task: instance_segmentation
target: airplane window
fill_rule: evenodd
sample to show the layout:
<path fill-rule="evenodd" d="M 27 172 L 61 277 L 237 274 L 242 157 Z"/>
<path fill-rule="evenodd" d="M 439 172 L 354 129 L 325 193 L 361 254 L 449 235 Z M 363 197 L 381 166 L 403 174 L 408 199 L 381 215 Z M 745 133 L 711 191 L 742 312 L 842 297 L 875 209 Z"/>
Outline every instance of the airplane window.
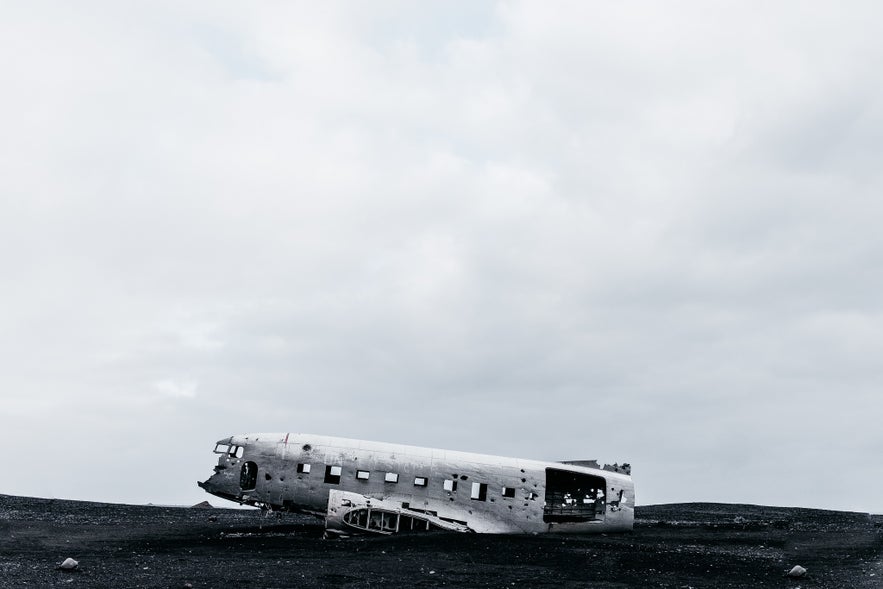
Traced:
<path fill-rule="evenodd" d="M 241 458 L 243 455 L 244 450 L 242 447 L 236 446 L 231 448 L 230 454 L 236 456 L 234 457 Z"/>
<path fill-rule="evenodd" d="M 414 485 L 417 486 L 427 486 L 428 481 L 426 477 L 415 477 L 414 481 Z"/>
<path fill-rule="evenodd" d="M 510 498 L 514 498 L 515 496 L 515 488 L 506 487 L 502 487 L 502 496 L 505 497 Z"/>
<path fill-rule="evenodd" d="M 299 463 L 297 466 L 297 472 L 300 473 L 310 473 L 311 467 L 311 465 L 307 463 Z"/>
<path fill-rule="evenodd" d="M 214 453 L 221 454 L 225 454 L 229 452 L 229 446 L 225 444 L 216 444 L 214 451 Z"/>
<path fill-rule="evenodd" d="M 370 475 L 369 471 L 361 470 L 357 470 L 356 478 L 362 480 L 368 480 Z"/>
<path fill-rule="evenodd" d="M 326 465 L 326 468 L 324 480 L 325 483 L 334 484 L 339 484 L 340 482 L 342 467 L 338 466 L 330 465 Z"/>
<path fill-rule="evenodd" d="M 471 495 L 471 499 L 476 500 L 482 501 L 486 501 L 487 491 L 487 484 L 483 483 L 476 483 L 472 483 Z"/>
<path fill-rule="evenodd" d="M 445 480 L 443 484 L 444 490 L 447 491 L 451 492 L 455 492 L 457 488 L 457 481 L 453 480 Z"/>
<path fill-rule="evenodd" d="M 387 472 L 385 476 L 385 482 L 396 483 L 398 482 L 398 475 L 397 473 L 393 473 Z"/>

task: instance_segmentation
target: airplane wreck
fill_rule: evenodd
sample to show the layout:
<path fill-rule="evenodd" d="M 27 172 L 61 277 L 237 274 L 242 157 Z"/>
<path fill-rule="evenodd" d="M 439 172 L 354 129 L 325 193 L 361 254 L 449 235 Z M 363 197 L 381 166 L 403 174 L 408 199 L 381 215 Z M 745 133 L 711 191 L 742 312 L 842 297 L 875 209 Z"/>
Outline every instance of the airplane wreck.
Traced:
<path fill-rule="evenodd" d="M 271 510 L 304 513 L 325 518 L 326 535 L 383 534 L 437 530 L 483 533 L 580 533 L 630 531 L 633 527 L 635 494 L 629 464 L 600 466 L 595 460 L 548 462 L 307 434 L 276 433 L 236 435 L 216 442 L 214 453 L 219 456 L 212 477 L 197 484 L 210 494 L 235 502 Z"/>

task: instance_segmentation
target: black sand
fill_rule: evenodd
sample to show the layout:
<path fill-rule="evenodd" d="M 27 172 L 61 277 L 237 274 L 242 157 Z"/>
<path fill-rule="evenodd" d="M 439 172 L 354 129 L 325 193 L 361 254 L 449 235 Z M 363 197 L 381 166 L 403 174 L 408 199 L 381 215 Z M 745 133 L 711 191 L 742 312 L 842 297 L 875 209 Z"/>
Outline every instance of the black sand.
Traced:
<path fill-rule="evenodd" d="M 793 588 L 883 587 L 883 516 L 804 509 L 718 504 L 685 504 L 638 507 L 634 533 L 591 536 L 496 536 L 443 533 L 388 537 L 356 537 L 344 540 L 323 540 L 321 521 L 302 515 L 265 516 L 257 511 L 135 506 L 0 496 L 0 587 L 167 587 L 261 588 L 278 587 L 668 587 L 681 589 L 710 587 Z M 80 562 L 78 573 L 55 570 L 67 556 Z M 796 563 L 808 569 L 805 578 L 791 579 L 784 575 Z"/>

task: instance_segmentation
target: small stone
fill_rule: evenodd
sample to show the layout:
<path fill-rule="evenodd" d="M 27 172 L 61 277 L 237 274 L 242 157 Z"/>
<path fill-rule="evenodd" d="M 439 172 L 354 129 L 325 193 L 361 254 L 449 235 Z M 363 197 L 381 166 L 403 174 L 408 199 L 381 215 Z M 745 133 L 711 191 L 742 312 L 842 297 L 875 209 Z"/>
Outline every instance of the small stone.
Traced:
<path fill-rule="evenodd" d="M 64 570 L 70 571 L 78 569 L 79 563 L 75 560 L 69 557 L 64 560 L 58 567 L 59 569 Z"/>
<path fill-rule="evenodd" d="M 807 572 L 805 568 L 799 565 L 795 565 L 787 574 L 788 577 L 795 578 L 799 578 L 804 576 Z"/>

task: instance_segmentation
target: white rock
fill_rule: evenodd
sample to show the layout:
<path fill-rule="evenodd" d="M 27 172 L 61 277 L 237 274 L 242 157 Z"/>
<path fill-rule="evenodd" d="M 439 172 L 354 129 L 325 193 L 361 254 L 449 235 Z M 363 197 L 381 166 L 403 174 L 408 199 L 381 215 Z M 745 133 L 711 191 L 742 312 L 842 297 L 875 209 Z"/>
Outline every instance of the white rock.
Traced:
<path fill-rule="evenodd" d="M 60 569 L 67 570 L 73 570 L 78 568 L 78 561 L 71 558 L 66 558 L 59 566 Z"/>
<path fill-rule="evenodd" d="M 802 577 L 807 573 L 806 569 L 799 565 L 795 565 L 788 573 L 787 576 L 794 578 Z"/>

